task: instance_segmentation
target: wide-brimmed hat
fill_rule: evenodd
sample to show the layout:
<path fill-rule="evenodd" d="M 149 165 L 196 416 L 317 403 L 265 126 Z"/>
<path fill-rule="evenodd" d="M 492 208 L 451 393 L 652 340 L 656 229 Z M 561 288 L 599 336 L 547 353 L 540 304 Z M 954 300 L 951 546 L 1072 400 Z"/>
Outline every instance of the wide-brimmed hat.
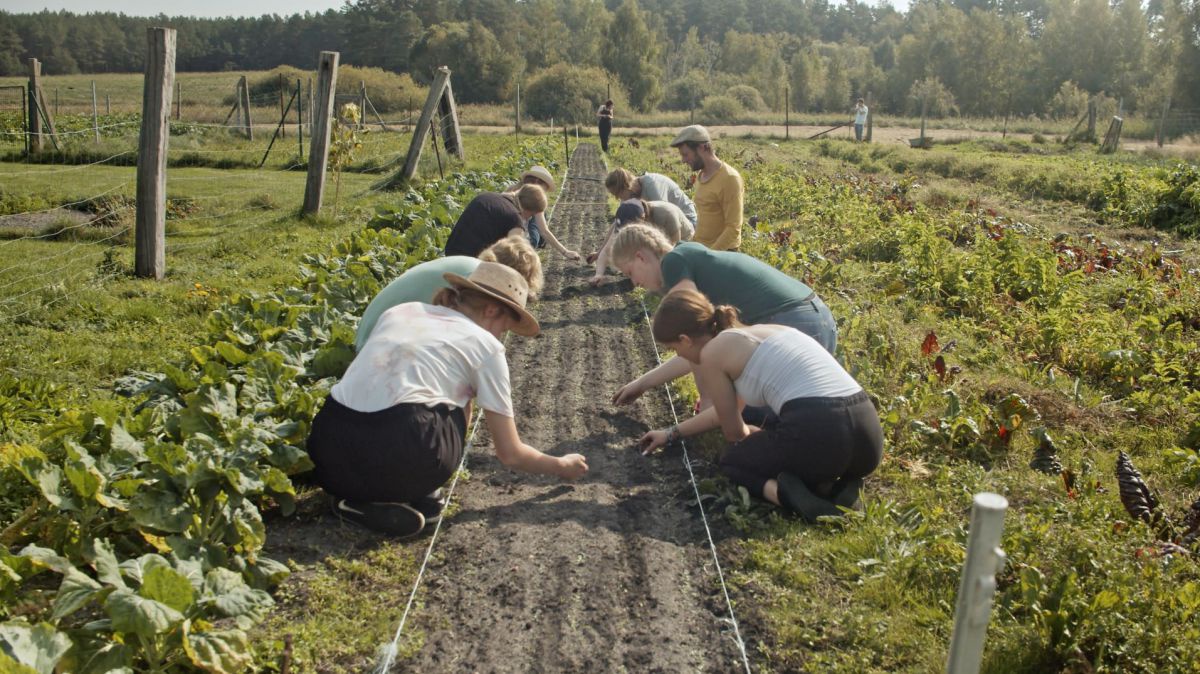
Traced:
<path fill-rule="evenodd" d="M 547 191 L 551 192 L 555 190 L 556 184 L 552 175 L 547 169 L 539 165 L 535 165 L 520 175 L 522 183 L 526 177 L 531 176 L 536 178 L 544 183 L 547 187 Z"/>
<path fill-rule="evenodd" d="M 528 287 L 526 280 L 515 270 L 503 264 L 484 261 L 467 277 L 452 273 L 444 273 L 443 278 L 454 287 L 472 289 L 502 303 L 514 311 L 519 317 L 519 321 L 512 331 L 523 336 L 536 336 L 540 331 L 540 327 L 535 317 L 526 310 Z"/>
<path fill-rule="evenodd" d="M 693 142 L 704 143 L 711 142 L 711 137 L 707 129 L 701 125 L 691 125 L 682 129 L 670 144 L 672 148 L 687 142 Z"/>

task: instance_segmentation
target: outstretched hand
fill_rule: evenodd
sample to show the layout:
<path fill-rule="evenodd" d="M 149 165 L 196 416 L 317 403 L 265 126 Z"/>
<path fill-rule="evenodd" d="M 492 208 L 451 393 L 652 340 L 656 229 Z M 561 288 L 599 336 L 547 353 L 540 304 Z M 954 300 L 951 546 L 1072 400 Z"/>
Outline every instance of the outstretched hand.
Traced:
<path fill-rule="evenodd" d="M 588 467 L 585 456 L 578 454 L 569 454 L 561 457 L 560 462 L 559 477 L 568 480 L 574 480 L 579 478 L 588 472 Z"/>
<path fill-rule="evenodd" d="M 603 283 L 606 277 L 603 275 L 593 275 L 589 280 L 589 284 L 593 287 L 597 287 Z"/>
<path fill-rule="evenodd" d="M 639 441 L 639 448 L 644 456 L 649 454 L 655 450 L 666 445 L 668 437 L 668 431 L 660 430 L 652 430 L 643 435 Z"/>
<path fill-rule="evenodd" d="M 567 249 L 564 253 L 564 257 L 569 260 L 574 261 L 578 261 L 583 258 L 579 252 Z"/>
<path fill-rule="evenodd" d="M 644 392 L 637 380 L 635 380 L 622 387 L 612 398 L 612 403 L 619 406 L 629 404 L 638 399 Z"/>

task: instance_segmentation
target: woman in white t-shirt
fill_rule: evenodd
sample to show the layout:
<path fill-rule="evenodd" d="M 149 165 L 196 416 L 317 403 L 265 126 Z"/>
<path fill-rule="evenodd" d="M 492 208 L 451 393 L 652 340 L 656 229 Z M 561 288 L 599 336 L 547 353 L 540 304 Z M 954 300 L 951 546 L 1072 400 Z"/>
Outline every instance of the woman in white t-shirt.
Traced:
<path fill-rule="evenodd" d="M 404 537 L 415 535 L 440 516 L 444 503 L 439 492 L 462 461 L 467 420 L 472 399 L 482 408 L 498 457 L 504 465 L 524 472 L 556 475 L 574 480 L 588 471 L 584 457 L 575 453 L 555 458 L 521 442 L 516 428 L 505 349 L 499 338 L 508 330 L 527 337 L 540 332 L 536 319 L 525 309 L 528 288 L 524 278 L 513 269 L 495 262 L 481 262 L 468 278 L 448 272 L 444 276 L 450 287 L 440 290 L 430 305 L 418 302 L 399 304 L 383 313 L 359 353 L 314 420 L 306 448 L 314 463 L 316 480 L 333 498 L 333 509 L 340 517 L 388 534 Z"/>
<path fill-rule="evenodd" d="M 864 477 L 877 469 L 882 457 L 882 432 L 876 409 L 861 387 L 819 343 L 794 328 L 768 324 L 747 326 L 740 323 L 732 306 L 715 307 L 700 292 L 682 289 L 670 292 L 662 301 L 653 321 L 653 337 L 692 363 L 699 393 L 713 405 L 690 419 L 668 429 L 649 431 L 640 440 L 644 453 L 679 439 L 719 427 L 732 444 L 722 455 L 719 466 L 728 477 L 755 496 L 786 507 L 810 521 L 818 517 L 841 514 L 838 506 L 855 507 Z M 769 406 L 776 416 L 765 429 L 745 425 L 740 409 L 746 405 Z"/>

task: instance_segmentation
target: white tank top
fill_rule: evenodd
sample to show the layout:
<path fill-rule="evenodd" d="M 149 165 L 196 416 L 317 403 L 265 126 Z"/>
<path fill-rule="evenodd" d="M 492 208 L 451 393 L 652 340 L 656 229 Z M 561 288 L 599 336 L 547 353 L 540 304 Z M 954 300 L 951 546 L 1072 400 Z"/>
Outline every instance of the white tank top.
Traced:
<path fill-rule="evenodd" d="M 750 406 L 769 406 L 777 415 L 785 403 L 795 398 L 846 397 L 857 393 L 863 389 L 820 344 L 807 335 L 789 327 L 773 334 L 764 340 L 742 329 L 729 329 L 758 344 L 734 385 L 739 396 Z"/>

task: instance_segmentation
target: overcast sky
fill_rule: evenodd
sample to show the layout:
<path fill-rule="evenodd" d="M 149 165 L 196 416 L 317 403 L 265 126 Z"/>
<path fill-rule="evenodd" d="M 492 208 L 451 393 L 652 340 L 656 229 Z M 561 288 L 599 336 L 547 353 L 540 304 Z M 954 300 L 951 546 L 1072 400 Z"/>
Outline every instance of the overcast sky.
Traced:
<path fill-rule="evenodd" d="M 228 0 L 0 0 L 0 10 L 16 13 L 38 12 L 47 9 L 56 11 L 63 9 L 78 13 L 110 11 L 136 16 L 156 16 L 160 14 L 209 17 L 232 16 L 258 16 L 266 14 L 290 15 L 307 11 L 321 12 L 342 7 L 345 0 Z M 893 6 L 902 11 L 908 4 L 908 0 L 892 0 Z"/>

